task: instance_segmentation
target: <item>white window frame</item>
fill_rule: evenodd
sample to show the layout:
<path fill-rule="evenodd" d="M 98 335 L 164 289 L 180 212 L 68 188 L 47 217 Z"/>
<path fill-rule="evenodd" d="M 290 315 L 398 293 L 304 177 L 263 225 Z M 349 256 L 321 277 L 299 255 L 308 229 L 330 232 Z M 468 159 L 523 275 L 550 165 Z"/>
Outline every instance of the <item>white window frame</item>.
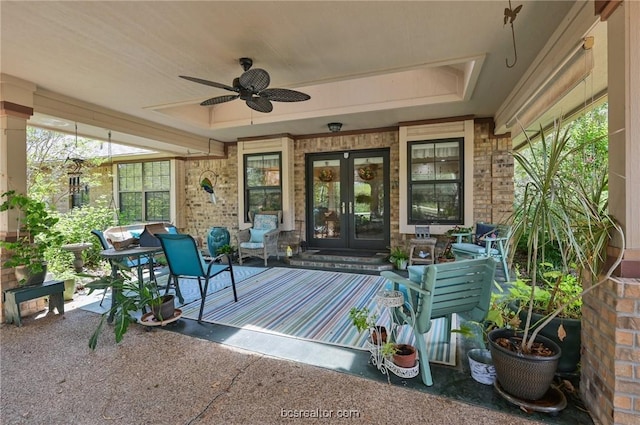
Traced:
<path fill-rule="evenodd" d="M 473 220 L 473 186 L 474 164 L 474 120 L 468 120 L 452 122 L 409 126 L 400 126 L 399 132 L 399 233 L 404 234 L 414 234 L 416 225 L 408 223 L 408 190 L 409 186 L 408 177 L 408 143 L 416 141 L 433 141 L 441 139 L 456 138 L 463 137 L 464 153 L 463 165 L 464 169 L 463 192 L 464 206 L 463 217 L 465 226 Z M 453 226 L 449 224 L 445 225 L 430 225 L 430 232 L 436 234 L 443 234 Z"/>
<path fill-rule="evenodd" d="M 170 222 L 179 227 L 180 224 L 178 219 L 179 215 L 177 209 L 177 204 L 176 193 L 181 193 L 181 191 L 176 189 L 180 186 L 180 181 L 178 178 L 178 171 L 181 167 L 182 164 L 178 164 L 175 159 L 161 158 L 153 158 L 153 159 L 134 161 L 126 161 L 126 163 L 159 162 L 157 161 L 169 161 L 171 177 L 170 175 L 171 184 L 169 189 L 170 209 Z M 120 202 L 119 195 L 120 193 L 119 188 L 118 163 L 113 163 L 112 167 L 113 183 L 113 196 L 115 204 L 119 209 Z"/>
<path fill-rule="evenodd" d="M 286 137 L 279 137 L 270 139 L 246 141 L 237 143 L 237 156 L 238 170 L 237 174 L 238 184 L 238 211 L 244 211 L 245 207 L 244 156 L 249 155 L 274 153 L 279 152 L 281 155 L 281 168 L 282 205 L 283 221 L 280 226 L 281 230 L 289 231 L 295 229 L 294 188 L 294 148 L 293 139 Z M 244 214 L 238 214 L 238 225 L 240 230 L 251 227 L 251 223 L 245 221 Z"/>

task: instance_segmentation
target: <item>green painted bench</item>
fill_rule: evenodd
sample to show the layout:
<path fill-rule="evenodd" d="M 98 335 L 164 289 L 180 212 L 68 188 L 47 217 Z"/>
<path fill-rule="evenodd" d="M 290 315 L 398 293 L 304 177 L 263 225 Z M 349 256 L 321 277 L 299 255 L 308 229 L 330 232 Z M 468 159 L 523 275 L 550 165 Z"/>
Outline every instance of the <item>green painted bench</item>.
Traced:
<path fill-rule="evenodd" d="M 392 282 L 393 289 L 402 291 L 405 296 L 405 304 L 410 304 L 416 316 L 411 316 L 408 306 L 396 307 L 394 317 L 399 325 L 407 324 L 413 327 L 419 357 L 422 382 L 429 387 L 433 384 L 424 335 L 431 329 L 431 319 L 446 318 L 447 342 L 451 337 L 451 316 L 455 313 L 468 320 L 481 322 L 485 318 L 489 309 L 496 264 L 493 258 L 486 258 L 466 260 L 423 266 L 408 266 L 409 280 L 390 271 L 385 271 L 380 274 Z"/>
<path fill-rule="evenodd" d="M 49 295 L 49 311 L 57 310 L 59 315 L 64 315 L 64 281 L 47 281 L 40 285 L 26 286 L 5 290 L 3 293 L 3 302 L 5 310 L 5 323 L 15 323 L 18 327 L 22 324 L 21 320 L 20 303 L 45 296 Z"/>
<path fill-rule="evenodd" d="M 455 233 L 451 235 L 457 238 L 456 242 L 452 244 L 451 249 L 456 259 L 472 259 L 484 257 L 492 257 L 496 261 L 500 263 L 505 276 L 506 281 L 510 280 L 509 270 L 507 264 L 508 252 L 511 234 L 511 226 L 507 225 L 483 223 L 476 223 L 474 232 L 462 233 Z"/>

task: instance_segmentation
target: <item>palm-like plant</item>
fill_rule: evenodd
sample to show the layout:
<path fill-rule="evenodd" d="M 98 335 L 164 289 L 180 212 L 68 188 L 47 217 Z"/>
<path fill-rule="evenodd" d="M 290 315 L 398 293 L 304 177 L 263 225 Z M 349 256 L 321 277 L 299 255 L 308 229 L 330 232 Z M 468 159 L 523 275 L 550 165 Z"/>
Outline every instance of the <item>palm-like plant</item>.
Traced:
<path fill-rule="evenodd" d="M 513 241 L 516 246 L 521 239 L 526 240 L 527 260 L 526 268 L 531 279 L 531 292 L 521 349 L 529 353 L 539 331 L 555 317 L 562 312 L 574 297 L 550 313 L 534 331 L 530 332 L 534 298 L 538 276 L 538 264 L 546 262 L 547 250 L 553 247 L 560 255 L 562 273 L 568 275 L 577 264 L 576 273 L 580 276 L 588 275 L 594 281 L 602 271 L 605 258 L 605 250 L 613 232 L 618 232 L 624 244 L 622 229 L 607 212 L 607 204 L 603 197 L 608 184 L 606 168 L 595 171 L 595 178 L 582 179 L 578 176 L 573 177 L 562 171 L 583 148 L 583 143 L 571 144 L 570 128 L 562 129 L 558 122 L 550 136 L 541 128 L 538 148 L 534 148 L 533 142 L 527 137 L 528 155 L 518 152 L 513 157 L 523 169 L 526 179 L 523 195 L 513 214 Z M 620 257 L 599 282 L 580 292 L 576 297 L 580 297 L 608 279 L 621 260 Z"/>

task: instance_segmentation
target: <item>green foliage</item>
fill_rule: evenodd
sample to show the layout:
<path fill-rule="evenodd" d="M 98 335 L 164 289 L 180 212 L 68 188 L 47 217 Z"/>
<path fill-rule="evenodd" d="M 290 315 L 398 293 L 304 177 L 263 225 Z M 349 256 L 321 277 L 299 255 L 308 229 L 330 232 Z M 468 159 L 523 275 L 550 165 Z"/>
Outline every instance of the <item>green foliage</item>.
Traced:
<path fill-rule="evenodd" d="M 395 247 L 390 250 L 389 261 L 395 264 L 397 264 L 398 261 L 403 260 L 407 260 L 409 259 L 409 255 L 407 251 L 402 247 L 398 246 Z"/>
<path fill-rule="evenodd" d="M 598 160 L 586 161 L 584 152 L 592 152 L 594 146 L 598 146 L 599 140 L 571 140 L 572 127 L 563 127 L 558 123 L 550 134 L 541 128 L 536 145 L 527 136 L 527 150 L 513 154 L 520 171 L 520 194 L 517 198 L 513 218 L 513 242 L 520 247 L 526 247 L 526 271 L 530 280 L 528 287 L 528 312 L 523 335 L 523 351 L 528 353 L 538 332 L 554 317 L 572 308 L 573 300 L 582 296 L 585 292 L 576 276 L 590 276 L 594 282 L 604 268 L 605 250 L 614 230 L 623 238 L 622 229 L 608 213 L 605 196 L 608 186 L 606 163 Z M 536 299 L 547 304 L 549 313 L 538 328 L 529 334 L 531 317 Z M 539 288 L 538 279 L 545 285 L 550 288 Z M 559 262 L 550 263 L 550 259 L 559 257 Z M 605 279 L 586 290 L 591 290 Z M 586 163 L 579 166 L 576 161 Z"/>
<path fill-rule="evenodd" d="M 77 138 L 61 133 L 50 130 L 27 126 L 27 182 L 29 197 L 46 202 L 51 205 L 56 205 L 62 200 L 68 198 L 69 194 L 68 190 L 59 190 L 68 187 L 68 173 L 72 163 L 68 158 L 83 158 L 86 165 L 94 166 L 104 162 L 104 159 L 96 158 L 94 146 L 95 142 L 81 137 Z M 99 180 L 102 176 L 82 174 L 82 183 L 91 186 L 98 184 Z"/>
<path fill-rule="evenodd" d="M 487 348 L 488 344 L 488 333 L 493 329 L 506 327 L 509 328 L 518 328 L 520 321 L 515 311 L 513 311 L 510 305 L 514 296 L 511 292 L 505 294 L 502 288 L 498 283 L 494 281 L 494 286 L 496 290 L 492 292 L 490 306 L 487 315 L 482 323 L 471 321 L 463 321 L 458 329 L 453 329 L 452 332 L 460 333 L 465 339 L 472 341 L 475 347 L 483 348 Z"/>
<path fill-rule="evenodd" d="M 562 308 L 562 310 L 558 317 L 577 319 L 581 319 L 581 313 L 582 299 L 580 295 L 583 289 L 580 279 L 572 274 L 566 274 L 556 268 L 550 263 L 541 263 L 539 266 L 539 273 L 540 279 L 537 286 L 533 289 L 533 312 L 543 315 L 548 315 L 557 309 Z M 527 280 L 519 277 L 513 284 L 509 290 L 510 294 L 509 298 L 524 306 L 528 303 L 532 292 L 531 287 Z"/>
<path fill-rule="evenodd" d="M 233 245 L 227 244 L 221 246 L 216 249 L 216 254 L 220 255 L 221 254 L 225 254 L 232 255 L 236 252 L 236 248 Z"/>
<path fill-rule="evenodd" d="M 81 275 L 87 277 L 96 279 L 86 284 L 90 294 L 97 290 L 106 290 L 111 287 L 116 300 L 116 304 L 103 314 L 99 323 L 89 340 L 89 346 L 93 351 L 97 346 L 99 337 L 109 316 L 113 313 L 114 323 L 113 329 L 115 336 L 116 343 L 121 342 L 130 324 L 137 322 L 136 313 L 146 307 L 159 306 L 162 302 L 160 291 L 154 282 L 146 282 L 141 286 L 135 276 L 124 263 L 116 262 L 119 272 L 116 278 L 110 275 L 104 276 Z"/>
<path fill-rule="evenodd" d="M 349 314 L 349 317 L 359 333 L 367 329 L 372 328 L 376 325 L 377 316 L 370 314 L 370 310 L 366 307 L 359 308 L 355 307 L 351 307 Z"/>
<path fill-rule="evenodd" d="M 515 175 L 515 205 L 518 213 L 530 213 L 526 221 L 516 215 L 516 220 L 524 225 L 514 233 L 517 242 L 515 251 L 521 255 L 525 252 L 531 260 L 529 241 L 538 238 L 538 262 L 549 262 L 567 271 L 569 264 L 577 262 L 580 266 L 590 268 L 596 276 L 604 259 L 604 249 L 609 238 L 610 223 L 597 229 L 593 226 L 607 215 L 608 181 L 608 160 L 607 115 L 608 105 L 604 104 L 585 114 L 566 126 L 558 124 L 551 136 L 541 129 L 538 139 L 527 140 L 526 148 L 514 155 L 516 160 Z M 561 226 L 574 226 L 568 231 L 594 248 L 581 257 L 581 252 L 570 247 L 572 242 Z M 529 262 L 525 268 L 528 273 L 535 264 Z M 534 218 L 534 212 L 545 215 Z M 534 226 L 536 221 L 547 226 Z M 536 235 L 530 234 L 534 228 L 538 230 Z M 596 263 L 593 267 L 589 266 L 595 257 Z"/>
<path fill-rule="evenodd" d="M 62 242 L 62 236 L 54 227 L 58 219 L 51 214 L 44 203 L 31 198 L 25 195 L 18 194 L 14 191 L 9 191 L 0 196 L 5 199 L 0 206 L 0 211 L 18 210 L 18 227 L 20 231 L 15 242 L 0 242 L 0 246 L 11 251 L 11 257 L 4 263 L 4 267 L 11 268 L 24 265 L 32 274 L 42 271 L 42 263 L 45 259 L 45 252 L 51 247 L 60 246 Z"/>
<path fill-rule="evenodd" d="M 61 273 L 72 268 L 73 254 L 59 249 L 62 244 L 89 242 L 93 244 L 91 248 L 83 252 L 85 267 L 89 269 L 99 269 L 103 263 L 99 253 L 102 249 L 98 240 L 90 232 L 94 229 L 105 229 L 116 224 L 113 209 L 108 207 L 106 200 L 100 199 L 93 204 L 77 208 L 65 213 L 55 213 L 58 220 L 54 228 L 63 236 L 63 243 L 57 246 L 52 246 L 47 250 L 45 255 L 51 271 L 55 273 Z"/>
<path fill-rule="evenodd" d="M 392 342 L 387 342 L 382 345 L 381 352 L 382 356 L 389 359 L 393 357 L 398 351 L 397 344 Z"/>

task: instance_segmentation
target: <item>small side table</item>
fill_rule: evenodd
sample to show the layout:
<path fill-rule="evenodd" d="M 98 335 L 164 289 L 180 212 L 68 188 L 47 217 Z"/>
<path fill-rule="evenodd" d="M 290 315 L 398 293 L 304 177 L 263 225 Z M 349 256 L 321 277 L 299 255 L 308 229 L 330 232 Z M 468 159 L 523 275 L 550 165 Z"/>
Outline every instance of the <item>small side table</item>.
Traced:
<path fill-rule="evenodd" d="M 87 249 L 93 245 L 90 243 L 75 243 L 71 244 L 62 245 L 60 249 L 74 253 L 74 258 L 73 265 L 76 273 L 81 273 L 83 269 L 84 263 L 82 256 L 82 252 Z"/>
<path fill-rule="evenodd" d="M 435 247 L 437 242 L 437 238 L 429 237 L 417 238 L 410 239 L 409 265 L 420 264 L 435 264 Z"/>

